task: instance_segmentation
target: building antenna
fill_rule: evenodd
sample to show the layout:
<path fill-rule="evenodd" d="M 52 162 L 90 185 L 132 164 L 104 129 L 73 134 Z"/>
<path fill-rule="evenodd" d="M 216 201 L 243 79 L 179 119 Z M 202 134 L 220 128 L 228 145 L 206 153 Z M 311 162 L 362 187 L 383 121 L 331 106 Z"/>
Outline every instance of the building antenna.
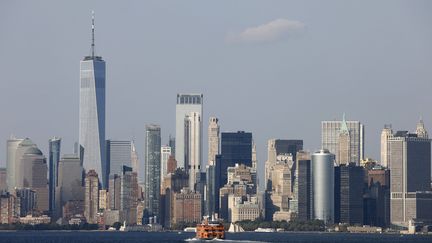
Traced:
<path fill-rule="evenodd" d="M 95 46 L 94 31 L 95 30 L 94 19 L 95 18 L 94 11 L 92 11 L 92 42 L 91 46 L 92 52 L 92 57 L 94 60 L 94 52 Z"/>

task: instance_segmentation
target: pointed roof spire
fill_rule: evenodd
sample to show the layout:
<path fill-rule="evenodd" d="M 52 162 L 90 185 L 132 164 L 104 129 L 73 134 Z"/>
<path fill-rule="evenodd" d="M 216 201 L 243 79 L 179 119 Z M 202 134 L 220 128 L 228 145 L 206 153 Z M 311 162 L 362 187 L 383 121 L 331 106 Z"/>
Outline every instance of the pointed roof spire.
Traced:
<path fill-rule="evenodd" d="M 94 53 L 95 51 L 95 37 L 94 39 L 95 26 L 94 22 L 95 16 L 93 9 L 92 11 L 92 42 L 91 46 L 92 56 L 93 59 L 95 57 Z"/>
<path fill-rule="evenodd" d="M 340 131 L 341 133 L 344 132 L 349 132 L 349 131 L 345 117 L 345 113 L 343 113 L 343 119 L 341 125 Z"/>

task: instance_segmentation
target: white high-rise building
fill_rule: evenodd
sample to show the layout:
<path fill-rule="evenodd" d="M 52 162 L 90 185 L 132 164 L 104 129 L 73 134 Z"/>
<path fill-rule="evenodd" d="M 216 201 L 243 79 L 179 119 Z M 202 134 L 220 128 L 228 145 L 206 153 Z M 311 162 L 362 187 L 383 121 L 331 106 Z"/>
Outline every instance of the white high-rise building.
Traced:
<path fill-rule="evenodd" d="M 390 147 L 388 142 L 389 140 L 393 135 L 393 133 L 391 125 L 385 125 L 381 133 L 381 159 L 380 164 L 385 167 L 388 168 L 390 167 L 390 158 L 389 160 L 390 154 Z"/>
<path fill-rule="evenodd" d="M 175 150 L 175 154 L 177 162 L 177 166 L 180 167 L 186 168 L 185 159 L 185 117 L 192 112 L 197 112 L 201 117 L 203 113 L 203 94 L 177 94 L 176 117 L 176 129 Z M 200 131 L 202 131 L 202 122 L 201 127 Z"/>
<path fill-rule="evenodd" d="M 185 163 L 187 163 L 187 169 L 189 173 L 189 188 L 194 191 L 195 184 L 197 181 L 197 173 L 201 172 L 202 167 L 202 161 L 201 157 L 202 153 L 202 122 L 201 118 L 200 113 L 196 112 L 192 112 L 187 116 L 185 118 L 185 122 L 184 126 L 185 130 Z"/>
<path fill-rule="evenodd" d="M 138 152 L 137 154 L 136 149 L 134 141 L 132 141 L 131 146 L 131 154 L 132 168 L 133 172 L 137 172 L 138 174 L 139 168 L 139 163 Z"/>
<path fill-rule="evenodd" d="M 167 174 L 167 163 L 169 158 L 172 154 L 172 151 L 170 146 L 166 145 L 167 146 L 161 146 L 161 183 L 161 187 L 163 187 L 163 180 Z"/>
<path fill-rule="evenodd" d="M 215 155 L 219 154 L 220 152 L 220 148 L 219 144 L 220 138 L 220 127 L 218 123 L 218 118 L 214 117 L 210 117 L 208 131 L 208 164 L 210 165 L 214 165 Z"/>
<path fill-rule="evenodd" d="M 25 139 L 19 139 L 12 136 L 11 137 L 11 138 L 7 140 L 7 163 L 6 167 L 7 171 L 6 175 L 7 181 L 8 190 L 9 192 L 13 192 L 15 187 L 16 187 L 16 176 L 15 174 L 18 169 L 17 168 L 16 158 L 16 154 L 19 144 Z"/>
<path fill-rule="evenodd" d="M 321 121 L 322 131 L 322 149 L 328 149 L 332 154 L 336 155 L 336 161 L 339 162 L 339 149 L 340 145 L 339 140 L 341 134 L 341 130 L 345 130 L 346 128 L 349 134 L 349 142 L 350 146 L 348 150 L 350 154 L 349 159 L 351 164 L 352 162 L 360 165 L 360 160 L 364 159 L 364 125 L 357 121 L 345 121 L 345 117 L 342 121 Z M 341 129 L 342 125 L 347 126 L 343 129 Z"/>
<path fill-rule="evenodd" d="M 104 188 L 105 187 L 104 182 L 106 181 L 107 169 L 105 157 L 105 61 L 99 56 L 95 56 L 94 49 L 94 18 L 92 18 L 92 52 L 90 56 L 86 56 L 80 63 L 80 95 L 79 118 L 79 135 L 80 155 L 83 156 L 82 161 L 84 169 L 88 172 L 92 169 L 99 175 L 101 175 L 101 179 Z"/>

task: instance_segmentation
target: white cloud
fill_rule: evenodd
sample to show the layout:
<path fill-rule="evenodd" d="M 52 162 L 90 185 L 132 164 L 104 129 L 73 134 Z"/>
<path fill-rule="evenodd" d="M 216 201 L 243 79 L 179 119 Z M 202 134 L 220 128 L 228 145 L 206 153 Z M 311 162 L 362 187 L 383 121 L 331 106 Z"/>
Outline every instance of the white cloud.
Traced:
<path fill-rule="evenodd" d="M 272 21 L 265 24 L 254 27 L 250 27 L 239 33 L 231 33 L 226 36 L 226 41 L 230 43 L 247 42 L 268 42 L 275 41 L 287 36 L 289 34 L 304 29 L 305 24 L 299 21 L 284 19 L 280 18 Z"/>

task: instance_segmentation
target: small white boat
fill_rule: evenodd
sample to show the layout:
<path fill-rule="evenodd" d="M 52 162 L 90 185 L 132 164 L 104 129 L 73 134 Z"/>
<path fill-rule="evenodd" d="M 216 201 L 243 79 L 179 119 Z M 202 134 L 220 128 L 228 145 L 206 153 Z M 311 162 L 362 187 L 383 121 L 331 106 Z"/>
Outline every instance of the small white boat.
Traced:
<path fill-rule="evenodd" d="M 119 231 L 126 231 L 126 222 L 125 220 L 123 224 L 120 228 Z"/>
<path fill-rule="evenodd" d="M 243 228 L 240 225 L 232 223 L 230 225 L 230 229 L 229 227 L 228 232 L 245 232 Z"/>
<path fill-rule="evenodd" d="M 254 231 L 257 232 L 265 232 L 270 233 L 271 232 L 275 232 L 275 229 L 271 228 L 258 228 Z"/>
<path fill-rule="evenodd" d="M 196 232 L 196 227 L 186 227 L 184 230 L 184 232 Z"/>

